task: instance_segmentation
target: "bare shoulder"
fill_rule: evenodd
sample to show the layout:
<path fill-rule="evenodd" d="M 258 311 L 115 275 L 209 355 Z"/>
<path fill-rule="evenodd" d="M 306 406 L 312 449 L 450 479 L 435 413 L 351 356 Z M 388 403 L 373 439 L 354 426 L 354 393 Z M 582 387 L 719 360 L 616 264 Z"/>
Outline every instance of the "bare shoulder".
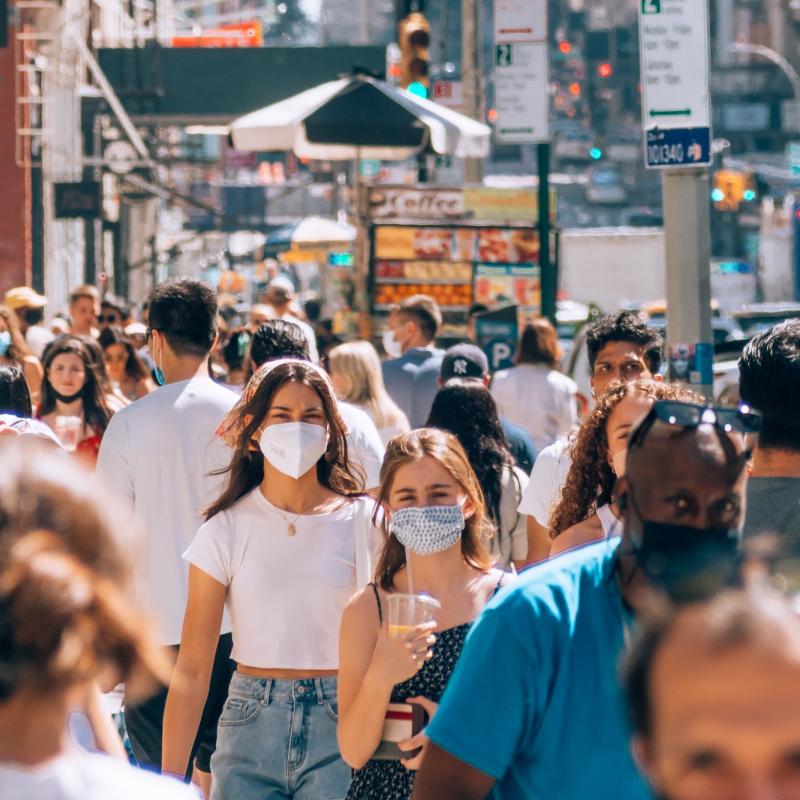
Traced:
<path fill-rule="evenodd" d="M 595 513 L 586 520 L 576 524 L 559 535 L 552 544 L 550 553 L 551 557 L 583 545 L 603 540 L 605 536 L 599 519 Z"/>
<path fill-rule="evenodd" d="M 380 624 L 375 589 L 369 584 L 361 589 L 352 596 L 345 607 L 342 618 L 342 626 L 351 626 L 356 629 L 362 630 L 371 628 L 377 631 Z M 381 597 L 381 603 L 385 602 L 385 595 Z M 384 594 L 378 589 L 379 594 Z"/>

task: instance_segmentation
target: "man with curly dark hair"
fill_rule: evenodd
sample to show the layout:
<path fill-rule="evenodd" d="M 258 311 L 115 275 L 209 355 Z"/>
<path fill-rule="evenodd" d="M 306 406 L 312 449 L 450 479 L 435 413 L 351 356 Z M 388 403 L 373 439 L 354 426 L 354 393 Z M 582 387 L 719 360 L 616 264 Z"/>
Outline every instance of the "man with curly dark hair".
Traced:
<path fill-rule="evenodd" d="M 660 380 L 663 344 L 660 334 L 631 312 L 623 311 L 610 314 L 589 325 L 585 330 L 591 375 L 592 395 L 599 398 L 614 381 L 632 382 L 641 379 Z M 563 437 L 538 454 L 527 490 L 518 511 L 528 516 L 528 562 L 533 563 L 547 558 L 551 548 L 550 517 L 558 502 L 570 468 L 569 437 Z"/>
<path fill-rule="evenodd" d="M 745 534 L 749 536 L 764 533 L 779 534 L 800 542 L 800 407 L 797 400 L 800 395 L 800 320 L 789 320 L 755 337 L 746 347 L 739 362 L 741 398 L 763 414 L 763 426 L 754 455 L 751 479 L 748 488 Z"/>

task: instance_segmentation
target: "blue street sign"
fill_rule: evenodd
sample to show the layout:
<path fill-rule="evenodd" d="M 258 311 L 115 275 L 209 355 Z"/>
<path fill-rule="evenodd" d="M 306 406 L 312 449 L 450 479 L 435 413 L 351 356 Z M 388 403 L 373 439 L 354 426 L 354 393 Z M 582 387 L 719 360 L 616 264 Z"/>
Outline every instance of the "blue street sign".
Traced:
<path fill-rule="evenodd" d="M 690 128 L 655 129 L 646 131 L 646 159 L 648 168 L 692 167 L 706 166 L 711 163 L 711 139 L 710 128 L 706 127 Z"/>

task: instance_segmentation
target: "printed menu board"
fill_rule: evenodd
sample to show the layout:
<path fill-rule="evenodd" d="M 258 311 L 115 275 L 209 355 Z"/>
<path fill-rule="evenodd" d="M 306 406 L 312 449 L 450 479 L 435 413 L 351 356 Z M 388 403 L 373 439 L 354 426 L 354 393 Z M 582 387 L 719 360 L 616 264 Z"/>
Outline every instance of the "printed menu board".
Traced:
<path fill-rule="evenodd" d="M 488 305 L 504 302 L 503 297 L 507 296 L 526 308 L 539 304 L 538 262 L 539 258 L 539 233 L 533 228 L 408 226 L 376 225 L 374 231 L 373 279 L 373 306 L 378 312 L 415 294 L 426 294 L 432 297 L 447 311 L 466 311 L 473 302 L 484 302 Z M 479 281 L 479 268 L 496 266 L 498 270 L 481 272 Z"/>
<path fill-rule="evenodd" d="M 539 267 L 532 265 L 502 265 L 479 263 L 475 267 L 474 302 L 482 303 L 490 307 L 500 304 L 508 304 L 513 303 L 519 305 L 525 314 L 539 313 L 541 305 L 541 284 Z"/>

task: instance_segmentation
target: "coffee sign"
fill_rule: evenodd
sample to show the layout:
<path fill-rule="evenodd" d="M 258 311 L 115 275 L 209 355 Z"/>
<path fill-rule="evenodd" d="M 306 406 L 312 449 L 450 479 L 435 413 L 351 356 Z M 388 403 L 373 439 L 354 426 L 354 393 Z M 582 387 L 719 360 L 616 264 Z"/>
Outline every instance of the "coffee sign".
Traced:
<path fill-rule="evenodd" d="M 463 193 L 459 190 L 377 187 L 370 191 L 370 218 L 375 219 L 460 219 L 464 213 Z"/>

